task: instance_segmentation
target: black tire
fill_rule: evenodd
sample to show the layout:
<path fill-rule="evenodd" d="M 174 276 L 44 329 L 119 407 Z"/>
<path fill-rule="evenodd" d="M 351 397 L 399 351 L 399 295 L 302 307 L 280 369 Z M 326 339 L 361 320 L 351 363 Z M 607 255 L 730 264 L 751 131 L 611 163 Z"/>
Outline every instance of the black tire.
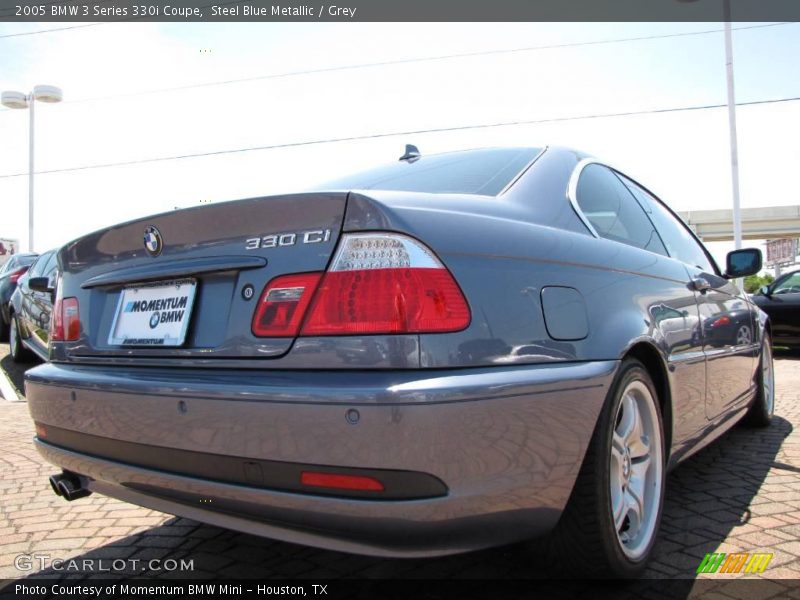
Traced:
<path fill-rule="evenodd" d="M 7 342 L 9 338 L 9 330 L 10 326 L 2 315 L 0 310 L 0 342 Z"/>
<path fill-rule="evenodd" d="M 16 363 L 25 363 L 33 361 L 33 355 L 23 344 L 19 334 L 18 322 L 15 315 L 11 314 L 11 323 L 9 329 L 9 347 L 12 360 Z"/>
<path fill-rule="evenodd" d="M 634 359 L 626 359 L 622 364 L 607 397 L 567 506 L 556 528 L 545 541 L 548 564 L 557 573 L 574 577 L 577 567 L 583 577 L 610 578 L 633 578 L 639 576 L 644 570 L 657 536 L 663 507 L 665 483 L 665 454 L 663 428 L 657 392 L 648 373 L 642 364 Z M 658 443 L 646 445 L 652 450 L 651 464 L 660 467 L 652 476 L 658 483 L 641 488 L 649 490 L 649 501 L 641 504 L 653 507 L 654 511 L 642 511 L 649 525 L 641 529 L 641 538 L 634 557 L 622 538 L 627 536 L 626 525 L 631 528 L 628 509 L 622 508 L 622 527 L 617 530 L 613 515 L 612 482 L 626 481 L 633 490 L 632 480 L 642 471 L 634 471 L 630 448 L 625 446 L 628 469 L 624 479 L 619 479 L 622 469 L 617 469 L 612 477 L 612 444 L 616 429 L 623 426 L 620 406 L 625 395 L 630 396 L 632 389 L 648 403 L 646 389 L 654 407 L 644 417 L 654 433 L 658 432 Z M 622 497 L 626 499 L 624 486 L 614 488 L 623 490 Z"/>
<path fill-rule="evenodd" d="M 765 333 L 763 340 L 756 380 L 757 391 L 754 399 L 742 422 L 747 426 L 754 427 L 766 427 L 770 425 L 774 414 L 775 398 L 775 391 L 774 370 L 771 339 L 769 335 Z"/>

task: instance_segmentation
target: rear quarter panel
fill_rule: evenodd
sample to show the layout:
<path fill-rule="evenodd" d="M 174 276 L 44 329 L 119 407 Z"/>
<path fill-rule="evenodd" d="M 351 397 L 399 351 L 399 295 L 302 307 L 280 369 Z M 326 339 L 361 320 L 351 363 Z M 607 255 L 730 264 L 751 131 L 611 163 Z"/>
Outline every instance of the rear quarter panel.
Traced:
<path fill-rule="evenodd" d="M 674 421 L 670 425 L 674 443 L 686 439 L 706 425 L 704 413 L 705 367 L 700 339 L 684 338 L 680 344 L 668 342 L 660 326 L 650 314 L 651 307 L 661 304 L 685 308 L 696 321 L 697 309 L 684 265 L 673 259 L 585 233 L 536 223 L 535 202 L 560 202 L 568 205 L 565 186 L 561 196 L 513 201 L 503 198 L 451 198 L 432 206 L 423 198 L 396 193 L 351 194 L 344 225 L 345 231 L 380 229 L 402 232 L 420 239 L 435 251 L 455 277 L 468 299 L 472 317 L 469 327 L 457 333 L 419 335 L 420 363 L 422 367 L 439 368 L 573 361 L 617 360 L 637 343 L 646 343 L 658 351 L 672 396 Z M 584 298 L 589 332 L 581 339 L 557 340 L 550 337 L 543 314 L 541 292 L 547 286 L 574 288 Z M 523 356 L 516 353 L 521 346 L 536 348 Z"/>

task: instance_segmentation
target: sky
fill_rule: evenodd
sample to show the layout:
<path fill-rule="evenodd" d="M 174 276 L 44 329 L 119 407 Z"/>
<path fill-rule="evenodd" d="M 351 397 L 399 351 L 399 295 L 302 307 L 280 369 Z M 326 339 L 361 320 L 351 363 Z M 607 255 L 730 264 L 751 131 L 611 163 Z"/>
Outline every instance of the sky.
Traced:
<path fill-rule="evenodd" d="M 36 105 L 36 171 L 90 168 L 35 175 L 35 250 L 40 252 L 114 223 L 195 204 L 293 191 L 397 159 L 407 142 L 417 145 L 423 154 L 486 146 L 571 146 L 598 156 L 645 184 L 675 210 L 730 208 L 732 200 L 727 112 L 724 108 L 609 117 L 604 115 L 726 103 L 724 43 L 721 23 L 499 23 L 495 24 L 329 23 L 106 23 L 54 32 L 19 35 L 65 26 L 57 23 L 0 24 L 0 90 L 28 91 L 36 84 L 55 84 L 64 90 L 64 103 Z M 737 110 L 742 207 L 800 205 L 800 194 L 792 176 L 800 164 L 800 101 L 741 106 Z M 800 24 L 734 23 L 734 57 L 737 103 L 800 97 Z M 18 238 L 27 249 L 28 179 L 28 111 L 1 109 L 0 114 L 0 238 Z M 95 165 L 197 154 L 218 154 L 102 168 Z M 515 125 L 422 133 L 402 133 L 510 122 Z M 720 264 L 733 244 L 709 245 Z M 306 143 L 395 133 L 399 135 L 320 143 Z M 225 151 L 286 144 L 290 147 L 219 153 Z"/>

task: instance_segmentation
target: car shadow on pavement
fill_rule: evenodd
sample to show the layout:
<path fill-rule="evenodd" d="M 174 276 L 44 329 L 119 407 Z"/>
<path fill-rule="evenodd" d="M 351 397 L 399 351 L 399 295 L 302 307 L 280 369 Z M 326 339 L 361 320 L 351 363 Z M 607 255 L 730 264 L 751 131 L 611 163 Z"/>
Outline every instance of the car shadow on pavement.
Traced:
<path fill-rule="evenodd" d="M 35 361 L 20 363 L 14 362 L 10 355 L 5 355 L 0 360 L 0 369 L 4 371 L 12 385 L 15 387 L 20 396 L 24 396 L 24 373 L 29 369 L 41 363 Z"/>
<path fill-rule="evenodd" d="M 668 478 L 665 505 L 660 535 L 646 576 L 654 577 L 695 577 L 696 570 L 707 553 L 720 552 L 774 552 L 770 568 L 795 560 L 794 556 L 776 547 L 795 536 L 798 526 L 774 517 L 779 513 L 797 512 L 796 508 L 779 501 L 794 499 L 795 492 L 782 484 L 782 480 L 795 479 L 800 469 L 779 461 L 778 454 L 784 441 L 791 433 L 794 427 L 785 419 L 775 415 L 770 426 L 762 429 L 737 426 L 671 472 Z M 780 538 L 765 532 L 774 528 L 778 531 L 785 530 Z"/>

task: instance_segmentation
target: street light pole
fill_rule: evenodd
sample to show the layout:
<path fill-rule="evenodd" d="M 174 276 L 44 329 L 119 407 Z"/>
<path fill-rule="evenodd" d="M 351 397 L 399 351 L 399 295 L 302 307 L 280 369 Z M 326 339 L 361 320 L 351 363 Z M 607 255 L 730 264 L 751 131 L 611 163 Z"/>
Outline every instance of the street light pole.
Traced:
<path fill-rule="evenodd" d="M 29 203 L 28 226 L 28 252 L 34 252 L 34 146 L 35 141 L 34 130 L 35 106 L 36 101 L 51 103 L 61 102 L 63 95 L 61 89 L 55 86 L 43 85 L 36 85 L 29 94 L 12 91 L 2 92 L 0 103 L 8 108 L 17 109 L 23 109 L 28 108 L 30 112 L 29 117 Z"/>
<path fill-rule="evenodd" d="M 726 64 L 727 94 L 730 140 L 732 189 L 733 195 L 733 224 L 735 249 L 740 249 L 742 245 L 742 232 L 739 187 L 738 142 L 737 137 L 735 102 L 731 23 L 731 11 L 730 0 L 724 0 L 725 40 Z"/>
<path fill-rule="evenodd" d="M 35 99 L 31 93 L 29 103 L 29 195 L 28 228 L 28 251 L 33 253 L 34 249 L 34 127 Z"/>

